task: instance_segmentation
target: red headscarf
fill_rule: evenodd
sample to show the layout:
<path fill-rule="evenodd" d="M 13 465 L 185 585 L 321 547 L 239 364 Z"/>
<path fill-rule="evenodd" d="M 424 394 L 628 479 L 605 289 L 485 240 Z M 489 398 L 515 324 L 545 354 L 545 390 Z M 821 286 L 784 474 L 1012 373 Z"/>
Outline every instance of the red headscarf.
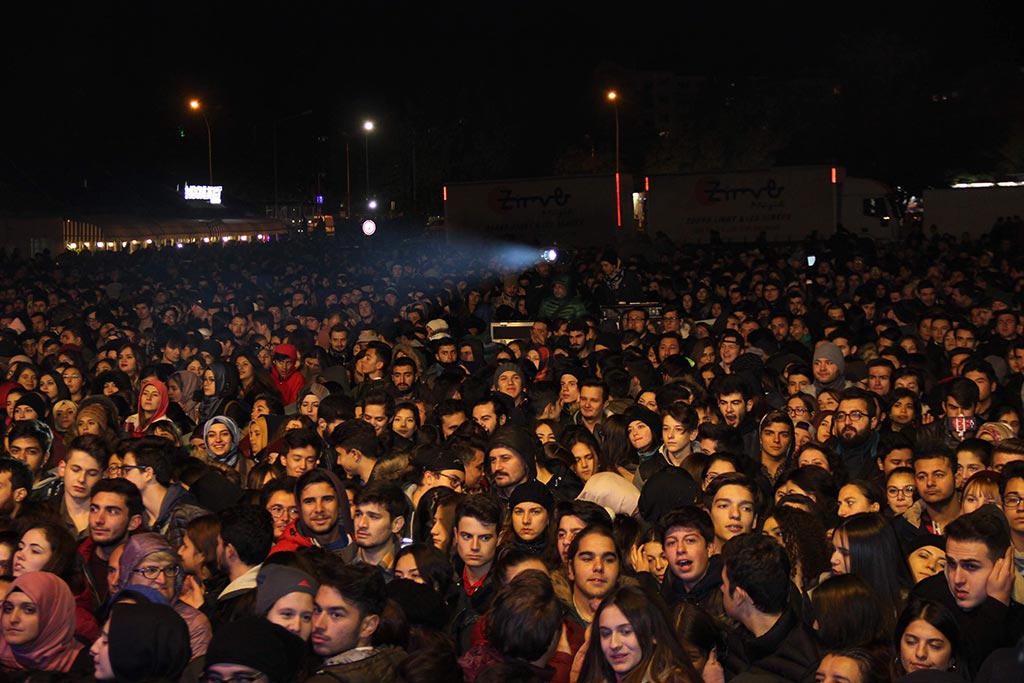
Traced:
<path fill-rule="evenodd" d="M 157 420 L 165 416 L 169 406 L 169 393 L 165 383 L 155 379 L 148 379 L 142 382 L 140 389 L 136 415 L 129 417 L 125 424 L 126 430 L 131 432 L 133 437 L 139 437 L 143 436 L 147 427 Z M 142 395 L 148 385 L 156 388 L 160 395 L 160 404 L 152 416 L 144 421 L 142 403 Z"/>
<path fill-rule="evenodd" d="M 40 571 L 27 573 L 13 581 L 4 600 L 15 592 L 20 591 L 33 600 L 38 608 L 39 634 L 30 643 L 14 646 L 8 645 L 5 639 L 0 638 L 0 666 L 15 670 L 68 671 L 83 648 L 75 638 L 75 599 L 66 583 L 55 574 Z"/>

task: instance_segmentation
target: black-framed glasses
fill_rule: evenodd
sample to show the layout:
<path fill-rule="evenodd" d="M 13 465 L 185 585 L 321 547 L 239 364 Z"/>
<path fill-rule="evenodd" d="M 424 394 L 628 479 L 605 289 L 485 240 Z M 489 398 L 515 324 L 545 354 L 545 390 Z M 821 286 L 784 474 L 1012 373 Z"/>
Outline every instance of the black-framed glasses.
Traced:
<path fill-rule="evenodd" d="M 445 479 L 448 481 L 451 488 L 456 491 L 461 491 L 465 485 L 463 481 L 451 475 L 446 474 L 442 472 L 436 472 L 437 476 Z"/>
<path fill-rule="evenodd" d="M 119 468 L 123 471 L 134 470 L 132 469 L 143 471 L 141 470 L 150 469 L 146 466 L 140 465 L 123 465 Z"/>
<path fill-rule="evenodd" d="M 132 572 L 141 575 L 146 579 L 150 581 L 156 580 L 161 574 L 170 579 L 176 578 L 181 571 L 180 565 L 173 564 L 165 567 L 156 567 L 152 566 L 137 568 Z"/>
<path fill-rule="evenodd" d="M 851 421 L 856 422 L 868 416 L 867 413 L 856 410 L 848 412 L 835 412 L 834 417 L 837 422 Z"/>

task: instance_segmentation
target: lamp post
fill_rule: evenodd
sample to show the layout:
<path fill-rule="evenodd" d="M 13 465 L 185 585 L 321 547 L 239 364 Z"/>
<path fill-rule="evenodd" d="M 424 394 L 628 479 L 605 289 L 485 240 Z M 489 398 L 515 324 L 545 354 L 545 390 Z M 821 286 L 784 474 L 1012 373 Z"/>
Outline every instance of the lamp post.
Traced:
<path fill-rule="evenodd" d="M 618 176 L 620 169 L 620 132 L 618 106 L 618 95 L 616 91 L 612 90 L 607 93 L 607 99 L 612 102 L 614 110 L 615 122 L 615 171 Z"/>
<path fill-rule="evenodd" d="M 208 120 L 202 108 L 200 100 L 196 99 L 191 99 L 188 106 L 194 111 L 199 112 L 205 123 L 208 134 L 208 158 L 209 180 L 210 185 L 213 185 L 212 156 L 212 131 Z"/>
<path fill-rule="evenodd" d="M 374 121 L 368 120 L 363 123 L 365 142 L 365 152 L 366 174 L 366 198 L 368 202 L 370 198 L 370 171 L 368 146 L 369 134 L 375 129 Z"/>

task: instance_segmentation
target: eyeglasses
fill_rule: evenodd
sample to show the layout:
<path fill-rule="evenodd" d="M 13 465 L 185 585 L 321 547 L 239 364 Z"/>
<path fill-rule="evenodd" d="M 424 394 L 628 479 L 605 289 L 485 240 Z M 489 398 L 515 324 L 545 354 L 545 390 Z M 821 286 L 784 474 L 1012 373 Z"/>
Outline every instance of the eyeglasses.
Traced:
<path fill-rule="evenodd" d="M 137 568 L 132 572 L 141 575 L 146 579 L 150 581 L 156 580 L 161 574 L 168 578 L 176 578 L 181 571 L 181 566 L 174 564 L 164 567 L 156 567 L 152 566 Z"/>
<path fill-rule="evenodd" d="M 440 472 L 436 472 L 437 476 L 446 479 L 449 483 L 451 488 L 456 491 L 461 491 L 464 486 L 464 482 L 456 477 Z"/>
<path fill-rule="evenodd" d="M 902 487 L 887 487 L 887 494 L 892 497 L 912 497 L 915 492 L 916 488 L 914 485 L 910 485 Z"/>
<path fill-rule="evenodd" d="M 807 408 L 803 407 L 790 407 L 785 410 L 789 416 L 794 417 L 800 415 L 804 415 L 810 412 Z"/>
<path fill-rule="evenodd" d="M 868 417 L 867 413 L 856 410 L 848 412 L 836 412 L 834 416 L 836 421 L 840 422 L 849 421 L 855 422 L 859 421 L 863 418 Z"/>
<path fill-rule="evenodd" d="M 292 519 L 299 517 L 300 512 L 298 507 L 288 506 L 287 507 L 279 504 L 275 504 L 267 507 L 267 509 L 273 517 L 278 518 L 282 516 L 286 511 Z"/>
<path fill-rule="evenodd" d="M 1020 507 L 1024 500 L 1021 496 L 1015 494 L 1011 494 L 1004 497 L 1003 500 L 1004 506 L 1008 508 L 1016 508 Z"/>
<path fill-rule="evenodd" d="M 107 474 L 112 477 L 116 478 L 121 476 L 123 469 L 123 467 L 119 465 L 112 465 L 107 467 Z"/>
<path fill-rule="evenodd" d="M 137 465 L 122 465 L 120 469 L 124 471 L 135 469 L 141 471 L 149 468 L 147 466 Z"/>

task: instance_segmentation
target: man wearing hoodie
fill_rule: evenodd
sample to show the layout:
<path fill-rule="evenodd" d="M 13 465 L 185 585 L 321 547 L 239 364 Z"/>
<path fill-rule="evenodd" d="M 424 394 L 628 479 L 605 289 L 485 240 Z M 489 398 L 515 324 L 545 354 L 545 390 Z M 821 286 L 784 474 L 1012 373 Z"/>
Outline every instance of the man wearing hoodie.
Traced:
<path fill-rule="evenodd" d="M 320 468 L 315 468 L 303 474 L 296 483 L 295 491 L 300 510 L 299 517 L 291 522 L 271 549 L 269 554 L 284 551 L 293 551 L 303 547 L 321 547 L 333 554 L 338 554 L 349 544 L 352 526 L 346 494 L 339 479 L 330 471 Z"/>

